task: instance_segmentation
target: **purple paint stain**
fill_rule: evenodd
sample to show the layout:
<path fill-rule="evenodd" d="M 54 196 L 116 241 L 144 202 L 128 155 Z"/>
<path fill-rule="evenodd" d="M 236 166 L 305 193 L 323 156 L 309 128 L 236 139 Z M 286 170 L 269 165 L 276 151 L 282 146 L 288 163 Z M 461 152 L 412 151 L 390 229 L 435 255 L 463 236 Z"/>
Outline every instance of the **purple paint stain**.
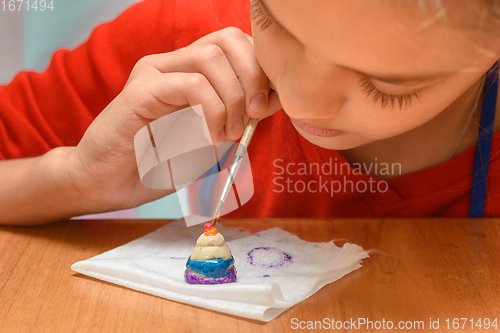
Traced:
<path fill-rule="evenodd" d="M 168 257 L 171 259 L 188 259 L 185 257 Z"/>
<path fill-rule="evenodd" d="M 259 233 L 257 233 L 255 234 L 253 235 L 259 237 L 261 236 Z"/>
<path fill-rule="evenodd" d="M 292 256 L 274 247 L 259 247 L 253 249 L 247 253 L 247 262 L 251 265 L 256 267 L 267 268 L 283 268 L 289 266 L 292 262 Z"/>
<path fill-rule="evenodd" d="M 263 276 L 259 276 L 262 277 L 270 277 L 270 275 L 261 275 Z"/>

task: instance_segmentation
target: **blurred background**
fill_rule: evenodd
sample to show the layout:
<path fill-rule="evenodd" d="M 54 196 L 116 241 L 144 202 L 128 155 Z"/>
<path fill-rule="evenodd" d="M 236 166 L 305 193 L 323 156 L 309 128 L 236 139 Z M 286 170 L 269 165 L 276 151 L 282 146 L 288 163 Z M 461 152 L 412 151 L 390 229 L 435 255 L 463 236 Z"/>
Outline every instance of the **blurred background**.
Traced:
<path fill-rule="evenodd" d="M 19 70 L 28 70 L 43 71 L 48 64 L 52 53 L 59 48 L 72 48 L 84 41 L 95 26 L 100 23 L 111 20 L 126 8 L 137 1 L 133 0 L 87 0 L 83 1 L 71 0 L 53 0 L 54 11 L 47 9 L 43 11 L 29 11 L 23 6 L 21 10 L 17 12 L 17 2 L 15 11 L 8 11 L 8 3 L 5 12 L 3 5 L 0 0 L 0 84 L 7 84 Z M 182 217 L 178 196 L 174 194 L 134 209 L 102 214 L 88 215 L 75 218 L 117 219 L 128 218 L 163 219 L 176 219 Z M 182 191 L 179 196 L 182 201 Z"/>

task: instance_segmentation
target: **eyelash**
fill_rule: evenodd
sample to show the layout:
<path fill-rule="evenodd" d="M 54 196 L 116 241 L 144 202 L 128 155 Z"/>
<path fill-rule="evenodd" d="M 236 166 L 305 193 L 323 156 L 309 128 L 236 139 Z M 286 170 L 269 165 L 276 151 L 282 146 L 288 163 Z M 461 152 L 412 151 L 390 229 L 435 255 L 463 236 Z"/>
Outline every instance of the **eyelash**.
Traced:
<path fill-rule="evenodd" d="M 260 26 L 261 30 L 265 30 L 267 28 L 271 26 L 274 26 L 275 31 L 273 31 L 277 34 L 284 32 L 285 30 L 282 26 L 278 24 L 273 20 L 266 15 L 262 9 L 258 0 L 252 0 L 250 5 L 251 13 L 251 18 L 252 20 L 256 20 L 258 25 Z"/>
<path fill-rule="evenodd" d="M 400 109 L 404 107 L 406 108 L 410 106 L 414 98 L 419 99 L 419 94 L 416 92 L 410 94 L 402 95 L 394 95 L 385 93 L 376 88 L 370 80 L 370 79 L 366 77 L 360 81 L 361 86 L 368 97 L 372 96 L 374 103 L 380 102 L 382 107 L 386 107 L 389 103 L 393 107 L 397 103 Z"/>
<path fill-rule="evenodd" d="M 385 93 L 376 88 L 370 80 L 366 77 L 360 81 L 361 86 L 368 97 L 372 96 L 374 103 L 380 102 L 382 107 L 386 107 L 389 103 L 392 107 L 397 103 L 400 109 L 404 106 L 409 108 L 414 98 L 420 99 L 417 91 L 413 93 L 405 95 L 394 95 Z M 262 30 L 264 30 L 271 26 L 274 26 L 275 32 L 277 34 L 287 31 L 283 27 L 267 16 L 262 9 L 258 0 L 251 0 L 250 6 L 251 12 L 251 19 L 256 21 Z"/>

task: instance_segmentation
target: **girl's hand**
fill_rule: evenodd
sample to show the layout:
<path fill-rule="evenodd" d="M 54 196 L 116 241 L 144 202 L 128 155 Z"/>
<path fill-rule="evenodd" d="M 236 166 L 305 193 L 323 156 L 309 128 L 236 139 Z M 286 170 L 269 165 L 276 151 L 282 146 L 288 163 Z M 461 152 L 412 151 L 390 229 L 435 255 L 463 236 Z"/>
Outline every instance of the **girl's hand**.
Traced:
<path fill-rule="evenodd" d="M 84 205 L 92 212 L 101 212 L 134 207 L 169 194 L 173 190 L 155 190 L 144 187 L 141 183 L 137 168 L 134 149 L 134 136 L 139 130 L 150 122 L 168 114 L 201 103 L 213 141 L 228 141 L 236 140 L 242 135 L 246 121 L 250 118 L 264 118 L 274 113 L 282 108 L 276 93 L 269 88 L 269 80 L 258 63 L 253 46 L 252 38 L 237 28 L 226 28 L 203 37 L 187 47 L 169 53 L 146 56 L 137 62 L 123 90 L 102 112 L 89 127 L 78 146 L 67 153 L 69 160 L 66 170 L 75 181 Z"/>

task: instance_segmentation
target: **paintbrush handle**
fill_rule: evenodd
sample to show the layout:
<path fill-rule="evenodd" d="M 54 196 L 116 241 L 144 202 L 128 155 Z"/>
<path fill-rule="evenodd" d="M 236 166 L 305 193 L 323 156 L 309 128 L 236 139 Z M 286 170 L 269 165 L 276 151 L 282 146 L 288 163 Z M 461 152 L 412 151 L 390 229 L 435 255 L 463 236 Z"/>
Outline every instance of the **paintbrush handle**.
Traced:
<path fill-rule="evenodd" d="M 212 222 L 214 226 L 217 222 L 223 205 L 231 188 L 241 163 L 241 161 L 252 138 L 258 123 L 259 119 L 250 118 L 248 122 L 239 144 L 238 148 L 236 152 L 234 160 L 230 168 L 229 174 L 227 179 L 220 199 L 217 206 Z"/>
<path fill-rule="evenodd" d="M 255 118 L 251 118 L 248 122 L 244 132 L 240 141 L 240 145 L 241 144 L 245 146 L 248 146 L 252 138 L 256 128 L 259 121 L 259 119 Z"/>

